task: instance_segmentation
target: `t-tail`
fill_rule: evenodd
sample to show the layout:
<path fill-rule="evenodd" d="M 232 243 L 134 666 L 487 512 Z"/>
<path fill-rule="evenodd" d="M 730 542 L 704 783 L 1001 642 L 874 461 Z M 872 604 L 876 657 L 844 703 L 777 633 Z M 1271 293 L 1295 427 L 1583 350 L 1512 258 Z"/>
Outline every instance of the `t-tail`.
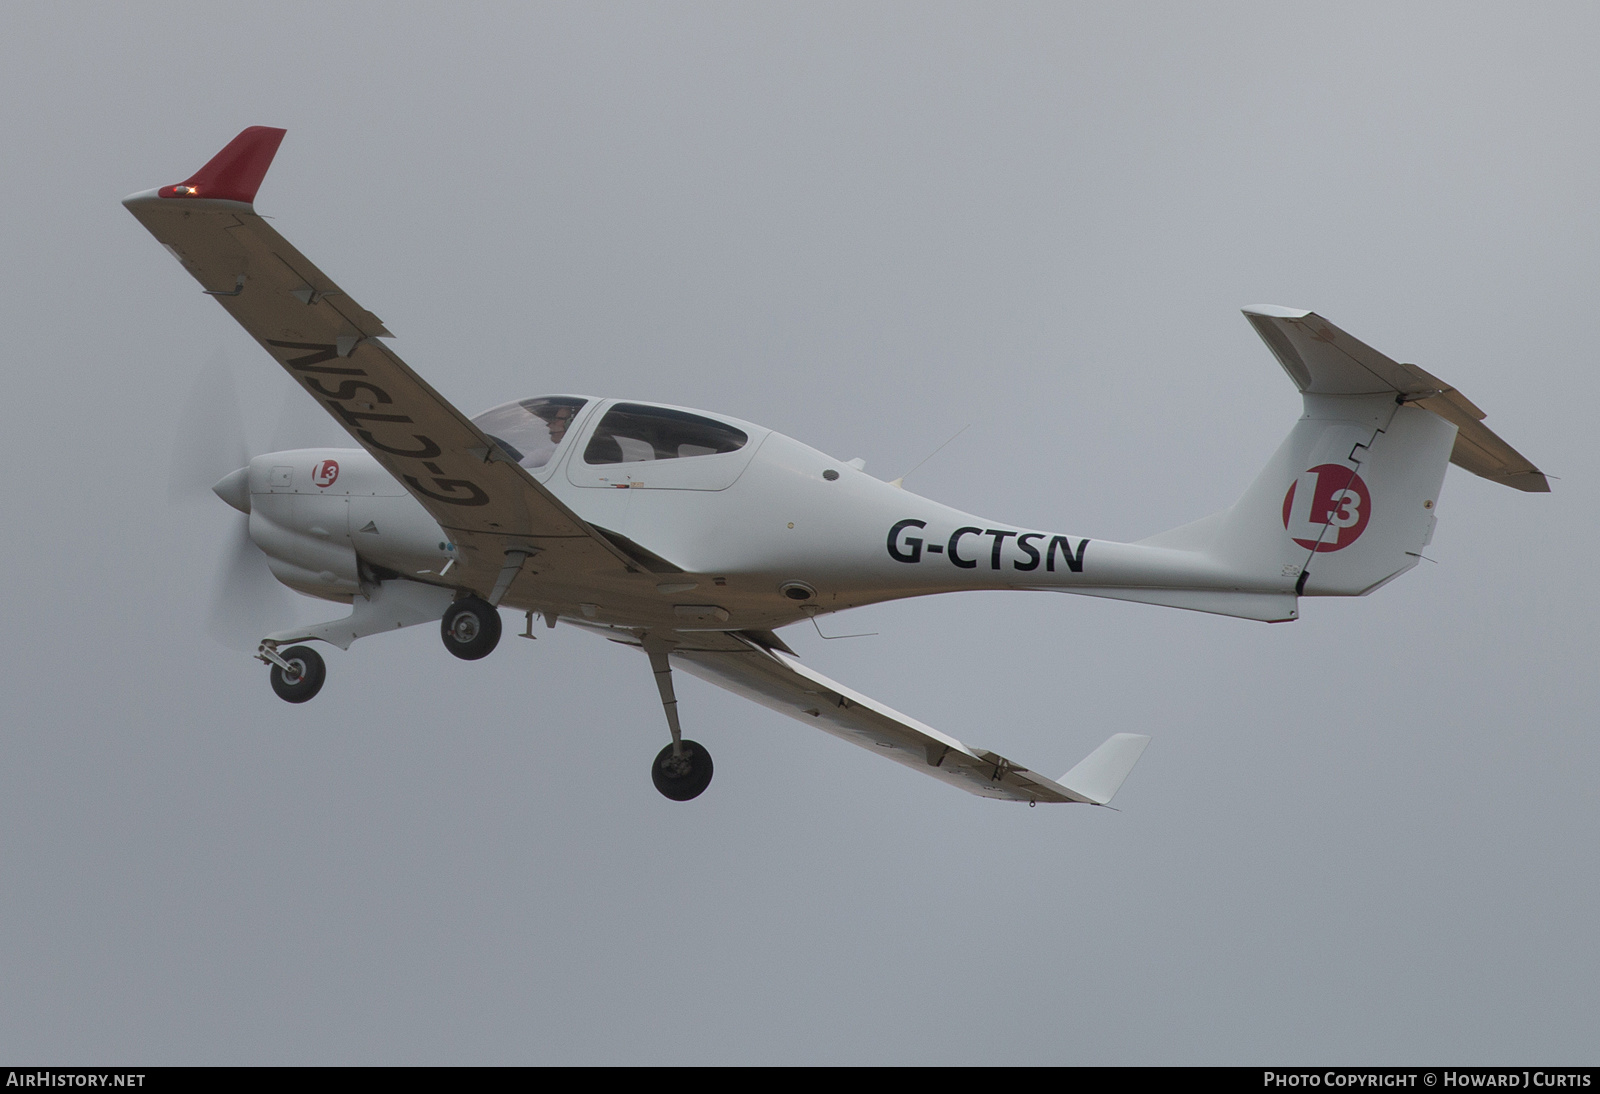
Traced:
<path fill-rule="evenodd" d="M 1527 492 L 1548 492 L 1546 476 L 1481 423 L 1486 415 L 1450 385 L 1414 365 L 1395 362 L 1309 311 L 1263 306 L 1243 311 L 1302 394 L 1305 412 L 1255 481 L 1230 509 L 1142 541 L 1141 545 L 1197 554 L 1239 581 L 1233 590 L 1138 589 L 1074 591 L 1272 621 L 1295 619 L 1297 596 L 1354 596 L 1367 594 L 1415 566 L 1434 531 L 1436 507 L 1447 465 L 1452 462 L 1482 477 Z"/>

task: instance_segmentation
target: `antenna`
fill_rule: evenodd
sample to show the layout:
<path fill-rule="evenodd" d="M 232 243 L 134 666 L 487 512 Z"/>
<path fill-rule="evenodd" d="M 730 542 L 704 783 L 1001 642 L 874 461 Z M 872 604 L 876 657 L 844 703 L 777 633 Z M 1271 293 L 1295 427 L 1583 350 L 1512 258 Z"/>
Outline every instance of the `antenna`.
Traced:
<path fill-rule="evenodd" d="M 903 489 L 903 482 L 905 478 L 925 464 L 963 433 L 973 424 L 969 422 L 954 433 L 944 442 L 936 448 L 904 474 L 890 482 L 892 486 Z"/>
<path fill-rule="evenodd" d="M 817 622 L 817 607 L 809 606 L 802 609 L 809 617 L 820 638 L 831 640 L 878 636 L 880 632 L 865 632 L 853 634 L 827 635 L 822 632 L 820 626 Z"/>

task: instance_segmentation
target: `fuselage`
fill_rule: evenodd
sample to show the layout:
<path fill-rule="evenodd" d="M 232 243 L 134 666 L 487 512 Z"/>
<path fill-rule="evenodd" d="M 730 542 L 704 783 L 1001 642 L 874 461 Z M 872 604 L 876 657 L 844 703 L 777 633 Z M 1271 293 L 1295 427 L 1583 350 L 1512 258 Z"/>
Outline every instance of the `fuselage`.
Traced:
<path fill-rule="evenodd" d="M 951 591 L 1010 588 L 1095 592 L 1129 587 L 1283 591 L 1229 571 L 1200 553 L 1046 532 L 974 516 L 901 489 L 773 430 L 729 417 L 652 404 L 569 396 L 507 404 L 474 420 L 523 463 L 529 474 L 588 523 L 654 557 L 649 581 L 620 584 L 574 580 L 520 582 L 501 606 L 601 624 L 680 629 L 771 629 L 822 613 L 878 602 Z M 250 531 L 280 580 L 309 595 L 347 601 L 367 582 L 393 577 L 449 587 L 455 546 L 440 525 L 363 449 L 326 448 L 272 453 L 254 458 L 247 472 Z M 239 504 L 244 483 L 236 480 L 230 503 Z"/>

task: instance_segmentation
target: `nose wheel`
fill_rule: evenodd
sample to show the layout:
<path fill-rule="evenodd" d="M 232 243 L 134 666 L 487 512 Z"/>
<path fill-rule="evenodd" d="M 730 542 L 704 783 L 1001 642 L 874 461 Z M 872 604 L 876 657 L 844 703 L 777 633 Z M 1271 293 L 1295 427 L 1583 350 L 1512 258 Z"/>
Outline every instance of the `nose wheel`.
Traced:
<path fill-rule="evenodd" d="M 464 660 L 482 659 L 495 649 L 501 635 L 502 625 L 500 616 L 496 608 L 486 601 L 476 597 L 467 597 L 452 604 L 441 619 L 441 634 L 445 647 L 455 656 Z"/>
<path fill-rule="evenodd" d="M 681 740 L 681 748 L 676 744 L 666 746 L 655 759 L 652 769 L 652 777 L 655 787 L 666 797 L 675 801 L 688 801 L 698 796 L 708 787 L 713 775 L 713 763 L 708 751 L 698 743 L 688 740 Z"/>
<path fill-rule="evenodd" d="M 273 690 L 282 699 L 291 703 L 304 703 L 316 696 L 325 682 L 326 670 L 322 657 L 314 650 L 305 646 L 295 646 L 276 653 L 271 662 L 270 679 Z"/>

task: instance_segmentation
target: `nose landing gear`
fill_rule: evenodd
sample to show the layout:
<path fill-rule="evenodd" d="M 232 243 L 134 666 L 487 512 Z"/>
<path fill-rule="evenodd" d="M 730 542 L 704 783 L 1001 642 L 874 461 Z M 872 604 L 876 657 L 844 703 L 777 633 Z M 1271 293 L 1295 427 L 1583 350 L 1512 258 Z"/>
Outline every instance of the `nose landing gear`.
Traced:
<path fill-rule="evenodd" d="M 445 646 L 454 656 L 466 660 L 481 659 L 494 650 L 501 636 L 502 624 L 498 611 L 488 602 L 476 597 L 468 597 L 450 604 L 441 621 L 441 636 Z"/>
<path fill-rule="evenodd" d="M 316 696 L 325 682 L 326 668 L 322 657 L 314 650 L 305 646 L 294 646 L 282 651 L 274 651 L 271 657 L 270 679 L 273 690 L 282 699 L 291 703 L 304 703 Z"/>

